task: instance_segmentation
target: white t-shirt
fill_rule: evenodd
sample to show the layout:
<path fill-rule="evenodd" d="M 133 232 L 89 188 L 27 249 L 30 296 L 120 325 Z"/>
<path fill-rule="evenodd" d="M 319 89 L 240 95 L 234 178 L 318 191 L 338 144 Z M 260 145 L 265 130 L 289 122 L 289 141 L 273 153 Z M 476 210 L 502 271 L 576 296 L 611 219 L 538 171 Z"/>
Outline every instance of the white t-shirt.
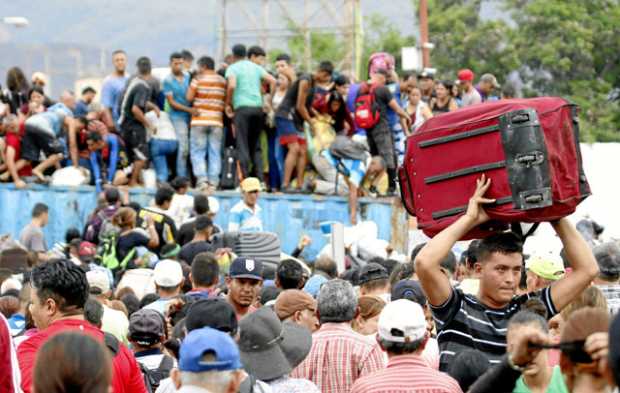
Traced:
<path fill-rule="evenodd" d="M 161 111 L 159 119 L 154 111 L 150 111 L 146 113 L 145 117 L 150 125 L 155 125 L 156 129 L 154 130 L 149 129 L 149 137 L 154 139 L 165 140 L 177 140 L 175 129 L 169 117 L 168 113 Z"/>

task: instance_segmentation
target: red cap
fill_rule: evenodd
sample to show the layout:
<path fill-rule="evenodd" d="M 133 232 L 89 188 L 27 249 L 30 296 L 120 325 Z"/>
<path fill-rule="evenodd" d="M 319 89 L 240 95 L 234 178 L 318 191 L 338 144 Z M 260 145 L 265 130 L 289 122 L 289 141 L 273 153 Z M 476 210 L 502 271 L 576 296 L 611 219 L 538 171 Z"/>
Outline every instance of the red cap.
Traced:
<path fill-rule="evenodd" d="M 473 81 L 474 79 L 474 72 L 469 69 L 463 69 L 458 72 L 458 80 L 461 81 Z"/>
<path fill-rule="evenodd" d="M 84 242 L 81 242 L 79 247 L 78 254 L 81 257 L 91 257 L 95 255 L 96 253 L 96 248 L 95 244 L 86 241 L 82 241 Z"/>

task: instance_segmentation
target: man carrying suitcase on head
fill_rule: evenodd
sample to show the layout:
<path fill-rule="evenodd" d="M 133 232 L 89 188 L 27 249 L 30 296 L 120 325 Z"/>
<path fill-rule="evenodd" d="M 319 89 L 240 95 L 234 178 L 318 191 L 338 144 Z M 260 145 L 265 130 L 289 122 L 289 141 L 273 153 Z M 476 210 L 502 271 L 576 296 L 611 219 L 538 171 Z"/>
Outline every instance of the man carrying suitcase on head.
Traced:
<path fill-rule="evenodd" d="M 538 297 L 546 307 L 549 318 L 558 313 L 584 290 L 597 275 L 598 267 L 590 249 L 582 237 L 568 219 L 564 218 L 550 223 L 563 244 L 566 256 L 572 267 L 572 272 L 540 291 L 516 296 L 522 268 L 523 251 L 521 238 L 510 232 L 497 233 L 482 239 L 478 247 L 475 268 L 480 277 L 480 288 L 477 296 L 464 294 L 461 290 L 451 287 L 449 280 L 439 265 L 455 243 L 471 230 L 489 220 L 483 205 L 496 201 L 483 197 L 491 185 L 484 175 L 478 181 L 476 190 L 470 200 L 465 214 L 429 241 L 415 259 L 416 271 L 429 302 L 437 325 L 440 354 L 440 370 L 446 370 L 454 355 L 471 348 L 479 350 L 487 356 L 491 363 L 498 363 L 506 351 L 506 328 L 509 320 L 529 298 Z"/>

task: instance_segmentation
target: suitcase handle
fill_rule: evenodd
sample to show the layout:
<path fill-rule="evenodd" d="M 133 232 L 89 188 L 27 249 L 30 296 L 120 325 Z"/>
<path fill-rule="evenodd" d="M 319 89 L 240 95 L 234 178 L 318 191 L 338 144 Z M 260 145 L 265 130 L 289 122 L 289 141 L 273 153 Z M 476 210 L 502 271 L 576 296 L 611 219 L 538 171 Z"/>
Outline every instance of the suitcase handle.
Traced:
<path fill-rule="evenodd" d="M 515 158 L 515 162 L 528 168 L 535 165 L 539 165 L 543 163 L 545 159 L 544 153 L 540 151 L 533 151 L 528 153 L 517 154 Z"/>
<path fill-rule="evenodd" d="M 530 117 L 528 113 L 517 113 L 511 117 L 510 122 L 513 124 L 518 124 L 528 122 L 530 121 Z"/>

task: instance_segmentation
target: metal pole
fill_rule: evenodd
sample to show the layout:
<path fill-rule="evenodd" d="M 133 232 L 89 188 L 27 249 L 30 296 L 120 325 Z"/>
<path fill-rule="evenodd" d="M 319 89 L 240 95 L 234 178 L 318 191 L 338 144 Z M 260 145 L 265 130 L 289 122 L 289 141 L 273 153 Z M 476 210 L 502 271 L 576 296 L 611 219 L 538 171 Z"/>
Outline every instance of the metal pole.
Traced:
<path fill-rule="evenodd" d="M 220 11 L 221 11 L 220 30 L 220 62 L 223 62 L 225 58 L 228 44 L 227 41 L 227 29 L 226 22 L 227 4 L 227 0 L 222 0 L 222 5 Z"/>
<path fill-rule="evenodd" d="M 421 42 L 420 44 L 422 48 L 423 67 L 430 67 L 430 49 L 425 45 L 429 42 L 428 21 L 428 5 L 427 0 L 420 0 L 419 9 L 420 33 Z"/>

